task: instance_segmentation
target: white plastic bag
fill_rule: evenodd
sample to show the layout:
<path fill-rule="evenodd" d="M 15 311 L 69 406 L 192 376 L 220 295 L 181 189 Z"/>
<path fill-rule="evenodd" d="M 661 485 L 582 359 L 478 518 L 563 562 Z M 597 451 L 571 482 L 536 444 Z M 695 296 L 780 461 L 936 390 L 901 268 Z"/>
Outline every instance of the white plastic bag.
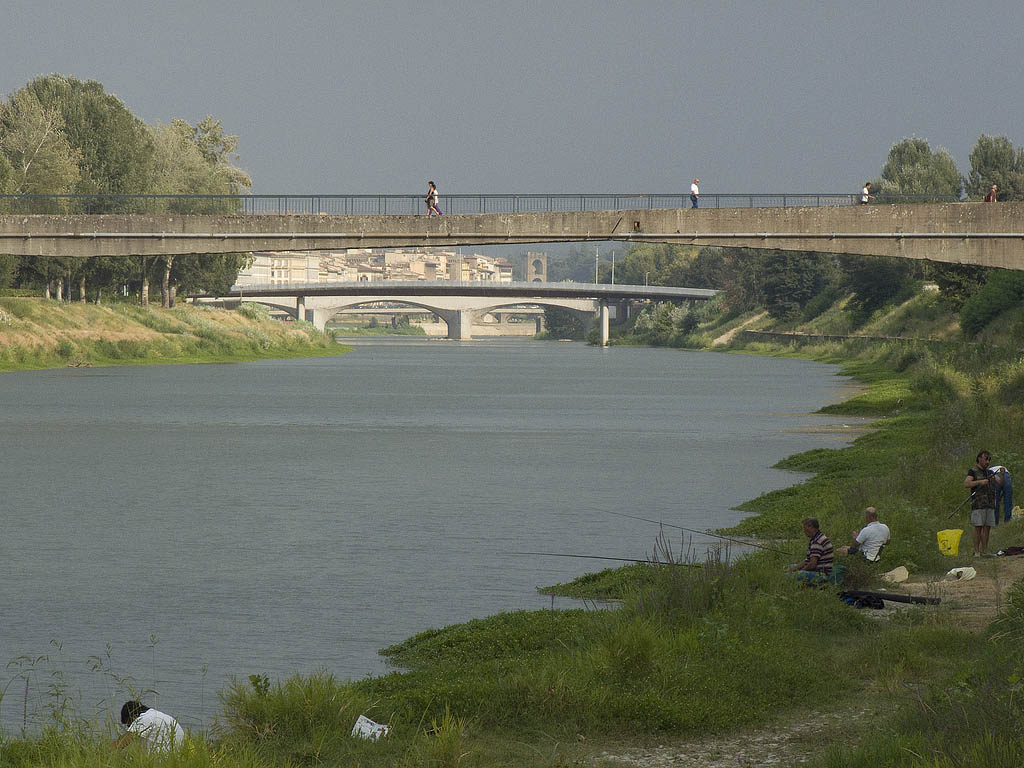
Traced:
<path fill-rule="evenodd" d="M 389 726 L 385 724 L 380 724 L 360 715 L 355 723 L 351 733 L 352 737 L 357 736 L 376 741 L 381 737 L 387 735 L 389 731 Z"/>
<path fill-rule="evenodd" d="M 973 579 L 976 575 L 976 570 L 971 566 L 952 568 L 942 579 L 942 581 L 967 581 Z"/>

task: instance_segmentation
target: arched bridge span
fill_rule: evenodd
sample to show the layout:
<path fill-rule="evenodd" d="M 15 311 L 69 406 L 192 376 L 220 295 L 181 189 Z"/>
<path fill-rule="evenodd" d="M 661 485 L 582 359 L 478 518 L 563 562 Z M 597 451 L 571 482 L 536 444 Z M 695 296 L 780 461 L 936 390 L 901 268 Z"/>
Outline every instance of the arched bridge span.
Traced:
<path fill-rule="evenodd" d="M 665 301 L 708 300 L 717 294 L 716 290 L 649 286 L 561 283 L 504 283 L 437 281 L 380 281 L 376 282 L 291 284 L 286 286 L 249 286 L 243 289 L 234 289 L 227 295 L 213 298 L 261 302 L 287 311 L 299 319 L 308 320 L 322 330 L 333 315 L 345 308 L 387 301 L 421 307 L 436 314 L 446 322 L 451 339 L 470 339 L 473 320 L 494 309 L 527 304 L 563 308 L 579 314 L 588 322 L 600 322 L 602 345 L 608 341 L 609 304 L 640 299 Z"/>

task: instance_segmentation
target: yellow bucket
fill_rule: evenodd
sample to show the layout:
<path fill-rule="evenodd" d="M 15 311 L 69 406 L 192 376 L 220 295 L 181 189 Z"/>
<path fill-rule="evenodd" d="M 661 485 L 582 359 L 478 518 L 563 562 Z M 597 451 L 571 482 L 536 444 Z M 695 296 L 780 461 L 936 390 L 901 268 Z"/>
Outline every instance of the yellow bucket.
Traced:
<path fill-rule="evenodd" d="M 959 541 L 963 533 L 962 529 L 948 529 L 946 530 L 941 530 L 937 532 L 938 546 L 942 555 L 955 556 L 958 554 Z"/>

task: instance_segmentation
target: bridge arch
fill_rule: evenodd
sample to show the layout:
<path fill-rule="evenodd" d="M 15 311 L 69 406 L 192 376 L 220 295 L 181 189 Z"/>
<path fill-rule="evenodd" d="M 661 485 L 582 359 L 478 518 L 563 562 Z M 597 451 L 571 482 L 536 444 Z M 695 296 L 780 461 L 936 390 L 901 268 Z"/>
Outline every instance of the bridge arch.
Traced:
<path fill-rule="evenodd" d="M 517 296 L 504 299 L 493 297 L 455 297 L 441 296 L 433 297 L 411 296 L 351 296 L 308 297 L 303 303 L 307 310 L 307 316 L 319 330 L 324 330 L 329 319 L 342 310 L 386 301 L 421 308 L 440 317 L 448 326 L 448 339 L 471 339 L 472 325 L 490 311 L 503 308 L 527 305 L 543 307 L 559 307 L 576 313 L 588 324 L 593 321 L 601 306 L 601 301 L 593 299 L 530 297 L 526 299 Z"/>

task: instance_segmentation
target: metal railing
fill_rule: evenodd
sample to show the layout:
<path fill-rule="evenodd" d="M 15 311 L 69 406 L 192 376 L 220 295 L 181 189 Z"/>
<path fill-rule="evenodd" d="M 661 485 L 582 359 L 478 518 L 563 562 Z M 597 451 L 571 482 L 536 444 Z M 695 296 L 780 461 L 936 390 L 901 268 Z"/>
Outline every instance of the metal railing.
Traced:
<path fill-rule="evenodd" d="M 0 194 L 0 214 L 44 214 L 63 215 L 86 214 L 274 215 L 409 215 L 426 213 L 426 204 L 422 195 L 180 195 L 158 194 Z M 440 196 L 440 207 L 445 214 L 521 213 L 546 213 L 611 210 L 656 210 L 690 208 L 691 202 L 688 192 L 675 194 L 563 194 L 457 194 Z M 800 207 L 839 206 L 857 204 L 861 193 L 764 193 L 722 194 L 713 193 L 700 195 L 699 208 Z M 873 204 L 941 202 L 958 202 L 958 197 L 935 195 L 878 195 Z"/>

